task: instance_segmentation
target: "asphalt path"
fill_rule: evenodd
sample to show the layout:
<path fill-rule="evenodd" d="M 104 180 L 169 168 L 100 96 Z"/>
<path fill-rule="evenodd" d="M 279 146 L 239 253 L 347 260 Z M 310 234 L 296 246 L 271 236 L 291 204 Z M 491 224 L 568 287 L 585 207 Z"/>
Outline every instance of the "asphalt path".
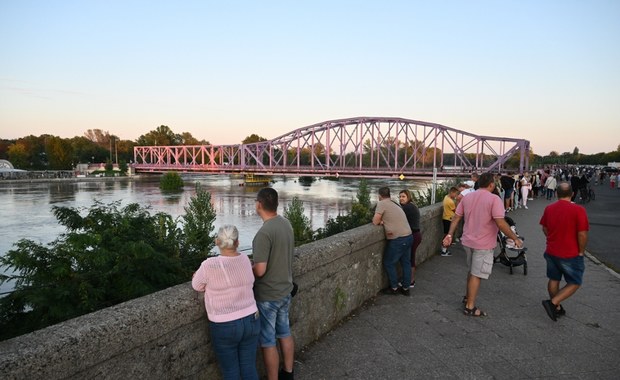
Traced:
<path fill-rule="evenodd" d="M 591 185 L 595 192 L 595 200 L 583 204 L 587 211 L 590 224 L 589 240 L 587 246 L 587 251 L 614 271 L 620 274 L 620 192 L 617 188 L 611 189 L 609 185 L 609 180 L 607 179 L 600 185 Z"/>

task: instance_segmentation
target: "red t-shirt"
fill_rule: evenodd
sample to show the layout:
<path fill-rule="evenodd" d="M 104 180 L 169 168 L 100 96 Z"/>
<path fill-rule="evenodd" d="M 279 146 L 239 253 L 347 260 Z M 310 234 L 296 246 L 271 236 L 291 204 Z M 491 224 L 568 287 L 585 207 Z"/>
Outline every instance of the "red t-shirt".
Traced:
<path fill-rule="evenodd" d="M 565 200 L 560 200 L 546 207 L 540 221 L 541 225 L 547 228 L 547 238 L 546 253 L 561 258 L 570 258 L 578 256 L 579 250 L 577 236 L 579 231 L 589 231 L 589 223 L 585 209 L 581 206 L 575 204 Z"/>

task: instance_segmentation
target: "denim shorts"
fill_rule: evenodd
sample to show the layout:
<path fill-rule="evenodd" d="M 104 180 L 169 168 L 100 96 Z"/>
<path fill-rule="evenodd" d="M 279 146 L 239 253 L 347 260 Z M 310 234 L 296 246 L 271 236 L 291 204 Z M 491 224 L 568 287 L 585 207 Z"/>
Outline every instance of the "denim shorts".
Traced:
<path fill-rule="evenodd" d="M 276 339 L 284 338 L 291 335 L 289 324 L 289 308 L 292 296 L 289 295 L 277 301 L 268 301 L 256 302 L 260 313 L 261 329 L 259 340 L 261 347 L 271 347 L 276 346 Z"/>
<path fill-rule="evenodd" d="M 581 285 L 583 276 L 585 269 L 584 256 L 578 256 L 571 258 L 561 258 L 544 253 L 544 257 L 547 263 L 547 277 L 552 280 L 559 281 L 564 277 L 565 281 L 569 284 Z"/>

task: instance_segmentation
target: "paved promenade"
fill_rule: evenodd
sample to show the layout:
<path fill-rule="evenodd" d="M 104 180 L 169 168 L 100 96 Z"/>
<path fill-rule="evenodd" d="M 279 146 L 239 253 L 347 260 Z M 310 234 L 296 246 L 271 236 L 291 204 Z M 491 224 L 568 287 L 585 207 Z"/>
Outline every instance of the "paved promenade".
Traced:
<path fill-rule="evenodd" d="M 538 199 L 529 202 L 529 210 L 520 209 L 509 214 L 515 221 L 528 249 L 528 274 L 524 277 L 522 267 L 515 268 L 515 274 L 510 275 L 508 267 L 497 263 L 489 280 L 483 281 L 477 303 L 489 316 L 481 318 L 463 316 L 461 300 L 464 294 L 466 271 L 464 254 L 460 246 L 453 246 L 453 257 L 435 256 L 418 268 L 415 287 L 410 297 L 379 295 L 339 327 L 304 351 L 295 359 L 296 380 L 341 379 L 531 379 L 552 378 L 575 379 L 618 379 L 620 372 L 620 276 L 594 259 L 587 260 L 583 287 L 564 304 L 566 315 L 555 322 L 549 319 L 540 302 L 547 298 L 544 253 L 545 241 L 538 222 L 548 201 Z M 597 207 L 587 206 L 590 220 L 601 219 L 603 196 L 604 188 L 598 187 Z M 608 241 L 617 247 L 620 230 L 616 227 L 614 239 Z M 594 236 L 602 226 L 595 224 L 590 227 Z M 604 246 L 597 244 L 597 251 L 605 250 Z M 613 198 L 616 194 L 609 191 L 607 195 Z"/>

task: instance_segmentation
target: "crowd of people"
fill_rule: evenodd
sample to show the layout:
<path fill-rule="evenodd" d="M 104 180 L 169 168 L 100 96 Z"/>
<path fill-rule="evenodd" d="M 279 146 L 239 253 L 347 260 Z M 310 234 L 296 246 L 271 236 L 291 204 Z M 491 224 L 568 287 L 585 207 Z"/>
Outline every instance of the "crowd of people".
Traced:
<path fill-rule="evenodd" d="M 520 208 L 527 210 L 527 201 L 543 197 L 547 200 L 558 200 L 546 206 L 540 224 L 546 239 L 545 259 L 547 263 L 548 291 L 549 299 L 541 302 L 547 314 L 553 321 L 567 313 L 560 303 L 573 295 L 581 285 L 585 268 L 583 260 L 589 228 L 589 223 L 585 209 L 574 202 L 594 178 L 596 183 L 602 183 L 604 177 L 592 170 L 576 168 L 539 169 L 531 175 L 527 173 L 513 175 L 506 173 L 499 175 L 485 173 L 480 176 L 472 175 L 472 179 L 451 188 L 443 201 L 443 227 L 445 236 L 442 242 L 441 256 L 452 256 L 448 248 L 457 241 L 461 242 L 466 255 L 468 269 L 465 294 L 462 301 L 464 315 L 479 317 L 488 315 L 475 304 L 482 278 L 488 279 L 493 267 L 497 235 L 499 231 L 514 242 L 514 250 L 522 249 L 523 243 L 506 221 L 506 214 Z M 462 235 L 459 240 L 454 234 L 462 227 Z M 567 284 L 560 288 L 562 277 Z"/>
<path fill-rule="evenodd" d="M 206 259 L 192 277 L 192 285 L 195 290 L 203 292 L 213 347 L 224 379 L 257 379 L 256 354 L 260 346 L 268 379 L 293 379 L 294 343 L 289 324 L 289 307 L 296 290 L 292 275 L 294 236 L 290 221 L 277 214 L 278 194 L 274 189 L 266 188 L 257 192 L 256 211 L 264 223 L 252 241 L 253 262 L 245 255 L 238 252 L 238 232 L 236 226 L 226 225 L 219 229 L 216 240 L 221 255 Z M 515 249 L 523 249 L 523 242 L 506 221 L 506 214 L 520 208 L 527 210 L 528 201 L 538 198 L 558 201 L 548 204 L 540 221 L 547 243 L 544 255 L 547 265 L 549 299 L 541 302 L 547 314 L 553 321 L 567 313 L 561 303 L 576 292 L 581 285 L 584 268 L 583 258 L 589 226 L 585 209 L 573 202 L 583 186 L 588 186 L 593 179 L 598 183 L 603 177 L 588 170 L 540 169 L 531 174 L 472 174 L 471 179 L 451 188 L 443 200 L 442 222 L 444 235 L 440 256 L 451 256 L 450 247 L 460 241 L 465 253 L 468 268 L 462 302 L 465 316 L 482 317 L 487 315 L 476 303 L 481 281 L 490 277 L 494 262 L 494 252 L 499 231 L 513 241 Z M 381 187 L 378 191 L 378 200 L 372 223 L 383 227 L 386 241 L 383 263 L 389 286 L 381 291 L 385 294 L 409 296 L 415 284 L 416 251 L 422 240 L 420 213 L 409 190 L 399 191 L 398 202 L 392 201 L 389 187 Z M 560 288 L 562 277 L 567 284 Z M 460 237 L 454 235 L 462 230 Z"/>

